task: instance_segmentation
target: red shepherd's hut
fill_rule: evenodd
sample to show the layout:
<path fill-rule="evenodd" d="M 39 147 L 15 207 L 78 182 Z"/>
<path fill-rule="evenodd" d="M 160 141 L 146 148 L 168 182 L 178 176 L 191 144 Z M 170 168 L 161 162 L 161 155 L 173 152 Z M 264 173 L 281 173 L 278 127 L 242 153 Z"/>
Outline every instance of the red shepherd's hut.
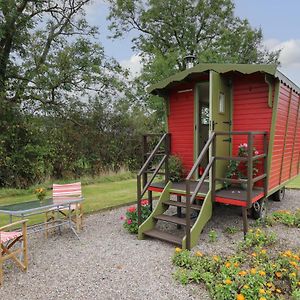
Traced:
<path fill-rule="evenodd" d="M 265 212 L 265 200 L 271 196 L 276 200 L 282 200 L 284 196 L 284 186 L 299 173 L 300 151 L 300 88 L 279 71 L 276 65 L 238 64 L 199 64 L 157 83 L 150 87 L 150 93 L 161 96 L 166 105 L 167 133 L 162 136 L 154 150 L 145 155 L 145 163 L 138 175 L 138 208 L 141 212 L 141 200 L 147 192 L 151 202 L 153 191 L 162 192 L 160 199 L 150 217 L 142 223 L 140 214 L 139 238 L 149 236 L 172 242 L 188 249 L 195 245 L 203 228 L 212 215 L 212 202 L 218 202 L 242 207 L 243 215 L 244 232 L 247 233 L 247 210 L 251 209 L 254 217 L 262 217 Z M 168 163 L 170 155 L 176 155 L 181 159 L 185 170 L 185 180 L 175 183 L 169 181 Z M 182 236 L 161 231 L 155 228 L 157 221 L 174 222 L 178 227 L 185 226 Z M 163 213 L 171 206 L 177 207 L 177 214 L 172 216 Z M 165 182 L 154 181 L 156 175 L 165 173 Z M 159 156 L 159 162 L 153 167 L 156 157 Z M 147 136 L 144 136 L 144 145 L 146 148 Z M 172 195 L 177 195 L 176 201 Z"/>

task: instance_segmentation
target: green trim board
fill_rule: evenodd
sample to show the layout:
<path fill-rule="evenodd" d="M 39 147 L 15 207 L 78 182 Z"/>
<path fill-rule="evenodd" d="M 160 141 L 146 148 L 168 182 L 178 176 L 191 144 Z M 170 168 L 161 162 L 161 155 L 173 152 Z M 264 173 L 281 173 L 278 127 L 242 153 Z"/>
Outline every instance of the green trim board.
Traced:
<path fill-rule="evenodd" d="M 175 74 L 157 83 L 152 85 L 148 88 L 148 92 L 154 94 L 162 94 L 164 90 L 169 88 L 173 85 L 179 82 L 189 78 L 200 74 L 205 72 L 214 71 L 220 74 L 231 72 L 238 72 L 244 74 L 250 74 L 260 72 L 271 76 L 278 79 L 286 84 L 294 90 L 300 95 L 300 88 L 277 69 L 277 65 L 273 64 L 224 64 L 212 63 L 210 64 L 199 64 L 191 68 Z"/>
<path fill-rule="evenodd" d="M 300 96 L 298 96 L 298 105 L 296 119 L 296 125 L 294 131 L 294 135 L 293 140 L 296 141 L 296 135 L 298 130 L 299 122 L 300 106 Z M 293 162 L 294 156 L 295 144 L 296 144 L 294 141 L 292 148 L 291 162 L 290 165 L 289 177 L 291 177 L 292 173 Z"/>
<path fill-rule="evenodd" d="M 291 117 L 290 119 L 291 107 L 293 106 L 291 106 L 293 90 L 290 90 L 289 99 L 288 109 L 288 113 L 285 127 L 285 131 L 283 147 L 282 154 L 281 165 L 280 174 L 280 178 L 279 183 L 283 182 L 282 181 L 282 174 L 284 161 L 284 157 L 283 152 L 284 154 L 286 149 L 286 145 L 287 133 L 289 124 Z"/>
<path fill-rule="evenodd" d="M 209 84 L 209 80 L 205 80 L 195 84 L 194 91 L 194 163 L 195 163 L 200 153 L 200 149 L 199 144 L 200 140 L 201 120 L 200 103 L 200 99 L 201 95 L 200 90 L 201 86 L 203 86 Z M 195 177 L 197 180 L 199 176 L 198 172 Z"/>
<path fill-rule="evenodd" d="M 228 84 L 226 79 L 220 74 L 214 71 L 210 71 L 210 99 L 209 97 L 210 105 L 210 131 L 223 131 L 230 132 L 230 128 L 228 122 L 230 121 L 231 115 L 230 100 L 231 102 L 230 92 L 231 88 Z M 219 136 L 216 139 L 216 155 L 219 156 L 226 157 L 230 156 L 231 149 L 232 145 L 228 140 L 226 141 L 227 137 Z M 221 161 L 217 161 L 216 170 L 216 178 L 225 178 L 225 174 L 227 169 L 228 162 L 223 160 Z M 219 113 L 219 102 L 221 93 L 224 94 L 224 99 L 225 108 L 224 113 Z M 210 157 L 212 157 L 212 154 L 210 150 Z M 223 184 L 219 183 L 221 186 Z"/>
<path fill-rule="evenodd" d="M 233 94 L 233 86 L 232 79 L 233 78 L 229 79 L 229 91 L 230 95 L 229 97 L 230 105 L 229 103 L 230 113 L 230 119 L 231 123 L 229 127 L 230 129 L 230 131 L 232 131 L 233 125 Z M 234 155 L 233 154 L 233 152 L 232 145 L 233 145 L 232 140 L 232 135 L 229 136 L 230 140 L 230 156 Z"/>
<path fill-rule="evenodd" d="M 265 75 L 265 81 L 268 85 L 269 86 L 268 95 L 268 104 L 270 108 L 272 108 L 273 88 L 273 79 L 270 75 L 266 74 Z"/>
<path fill-rule="evenodd" d="M 278 105 L 279 99 L 280 81 L 278 79 L 276 83 L 275 83 L 274 102 L 273 100 L 272 111 L 272 119 L 271 123 L 270 134 L 268 150 L 268 163 L 267 174 L 268 178 L 269 178 L 271 167 L 272 160 L 273 154 L 273 150 L 275 135 L 276 126 L 277 118 Z"/>
<path fill-rule="evenodd" d="M 205 198 L 203 203 L 199 214 L 196 221 L 191 229 L 191 248 L 195 247 L 197 245 L 199 237 L 205 226 L 212 216 L 212 210 L 213 208 L 211 195 L 211 191 L 209 191 Z M 182 244 L 182 249 L 186 249 L 186 235 L 183 239 Z"/>
<path fill-rule="evenodd" d="M 200 83 L 196 83 L 194 90 L 194 163 L 195 163 L 199 154 L 199 128 L 200 124 L 199 107 L 200 87 Z M 196 175 L 196 179 L 198 179 L 198 172 Z"/>
<path fill-rule="evenodd" d="M 168 130 L 168 119 L 170 112 L 170 105 L 169 96 L 164 96 L 165 113 L 164 115 L 165 117 L 165 128 L 166 132 L 170 132 Z"/>
<path fill-rule="evenodd" d="M 164 202 L 165 201 L 169 200 L 170 194 L 170 190 L 172 186 L 172 184 L 170 180 L 167 185 L 165 187 L 161 195 L 155 208 L 147 219 L 139 226 L 138 233 L 138 239 L 144 239 L 144 232 L 150 230 L 154 228 L 157 222 L 158 221 L 154 219 L 154 217 L 162 214 L 168 209 L 168 205 L 165 205 Z"/>

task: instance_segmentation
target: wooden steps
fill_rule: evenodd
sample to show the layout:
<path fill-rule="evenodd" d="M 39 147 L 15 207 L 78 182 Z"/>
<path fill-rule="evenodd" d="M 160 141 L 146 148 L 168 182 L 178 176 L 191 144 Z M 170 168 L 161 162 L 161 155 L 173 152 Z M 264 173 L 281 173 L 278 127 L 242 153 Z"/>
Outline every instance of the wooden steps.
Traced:
<path fill-rule="evenodd" d="M 164 201 L 163 203 L 171 206 L 175 206 L 183 208 L 186 208 L 186 203 L 184 202 L 182 202 L 169 200 L 168 201 Z M 200 211 L 202 206 L 200 205 L 192 204 L 190 205 L 191 209 Z"/>
<path fill-rule="evenodd" d="M 179 218 L 181 217 L 166 215 L 163 214 L 153 217 L 157 220 L 159 220 L 168 222 L 178 224 L 176 225 L 181 225 L 186 226 L 186 218 Z M 191 226 L 193 225 L 195 221 L 193 220 L 191 220 Z"/>
<path fill-rule="evenodd" d="M 172 234 L 165 232 L 163 232 L 157 229 L 152 229 L 145 232 L 144 231 L 144 235 L 154 238 L 162 240 L 180 246 L 182 245 L 182 240 L 180 237 L 172 235 Z"/>

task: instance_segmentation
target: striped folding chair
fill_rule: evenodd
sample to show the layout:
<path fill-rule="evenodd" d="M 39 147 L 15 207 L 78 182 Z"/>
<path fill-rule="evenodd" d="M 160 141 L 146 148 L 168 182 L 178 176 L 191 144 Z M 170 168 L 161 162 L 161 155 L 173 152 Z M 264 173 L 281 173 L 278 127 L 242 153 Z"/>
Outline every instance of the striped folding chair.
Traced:
<path fill-rule="evenodd" d="M 47 212 L 46 213 L 45 223 L 46 227 L 45 234 L 47 238 L 48 235 L 48 231 L 47 227 L 50 221 L 55 221 L 55 210 L 65 218 L 69 218 L 68 212 L 71 214 L 71 220 L 75 223 L 77 232 L 83 227 L 83 208 L 81 203 L 70 204 L 70 208 L 61 206 L 57 209 L 52 209 Z M 75 182 L 77 183 L 65 184 L 53 184 L 53 188 L 52 195 L 54 204 L 56 202 L 59 204 L 63 203 L 63 201 L 70 200 L 81 199 L 82 195 L 81 182 Z"/>
<path fill-rule="evenodd" d="M 5 261 L 9 259 L 14 261 L 19 268 L 23 271 L 27 271 L 28 266 L 27 247 L 27 228 L 26 224 L 27 220 L 20 220 L 22 221 L 15 222 L 7 225 L 0 228 L 0 286 L 3 285 L 3 265 Z M 14 228 L 19 225 L 23 226 L 21 231 L 6 231 L 11 228 Z"/>

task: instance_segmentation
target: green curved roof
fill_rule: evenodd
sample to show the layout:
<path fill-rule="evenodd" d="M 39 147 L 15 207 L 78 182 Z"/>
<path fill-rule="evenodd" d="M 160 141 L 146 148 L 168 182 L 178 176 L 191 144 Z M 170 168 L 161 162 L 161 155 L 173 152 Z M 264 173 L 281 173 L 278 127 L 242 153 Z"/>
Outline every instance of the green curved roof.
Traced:
<path fill-rule="evenodd" d="M 276 64 L 224 64 L 212 63 L 210 64 L 199 64 L 191 68 L 175 74 L 157 83 L 152 85 L 148 88 L 148 92 L 154 94 L 161 94 L 164 90 L 169 88 L 170 86 L 182 81 L 193 75 L 196 75 L 208 71 L 212 70 L 218 73 L 222 74 L 235 71 L 244 74 L 250 74 L 254 73 L 259 72 L 265 73 L 280 79 L 288 85 L 292 87 L 300 94 L 300 88 L 297 86 L 278 70 Z"/>

